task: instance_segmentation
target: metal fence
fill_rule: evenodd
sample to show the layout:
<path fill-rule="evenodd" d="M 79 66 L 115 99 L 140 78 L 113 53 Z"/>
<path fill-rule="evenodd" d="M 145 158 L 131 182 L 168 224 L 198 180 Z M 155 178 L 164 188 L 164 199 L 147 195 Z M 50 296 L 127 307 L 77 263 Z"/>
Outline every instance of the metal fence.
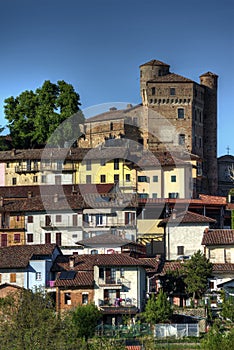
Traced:
<path fill-rule="evenodd" d="M 196 323 L 192 324 L 156 324 L 154 330 L 154 336 L 158 338 L 175 337 L 175 338 L 192 337 L 199 337 L 199 325 Z"/>

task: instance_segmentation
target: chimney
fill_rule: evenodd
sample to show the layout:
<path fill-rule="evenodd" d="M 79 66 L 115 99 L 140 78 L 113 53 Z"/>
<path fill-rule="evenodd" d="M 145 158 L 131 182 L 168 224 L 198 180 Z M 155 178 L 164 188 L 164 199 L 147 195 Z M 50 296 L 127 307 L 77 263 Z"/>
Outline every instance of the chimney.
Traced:
<path fill-rule="evenodd" d="M 16 152 L 17 151 L 13 148 L 11 151 L 11 155 L 12 157 L 15 156 Z"/>
<path fill-rule="evenodd" d="M 32 197 L 32 191 L 28 191 L 27 195 L 29 199 L 30 198 Z"/>
<path fill-rule="evenodd" d="M 172 214 L 172 219 L 175 220 L 177 215 L 176 216 L 176 211 L 177 210 L 173 209 Z"/>
<path fill-rule="evenodd" d="M 3 207 L 4 200 L 2 196 L 0 198 L 0 207 Z"/>
<path fill-rule="evenodd" d="M 57 203 L 58 201 L 58 194 L 56 194 L 58 193 L 54 194 L 54 203 Z"/>
<path fill-rule="evenodd" d="M 69 259 L 69 265 L 70 269 L 73 269 L 75 264 L 75 257 L 73 256 L 72 255 Z"/>

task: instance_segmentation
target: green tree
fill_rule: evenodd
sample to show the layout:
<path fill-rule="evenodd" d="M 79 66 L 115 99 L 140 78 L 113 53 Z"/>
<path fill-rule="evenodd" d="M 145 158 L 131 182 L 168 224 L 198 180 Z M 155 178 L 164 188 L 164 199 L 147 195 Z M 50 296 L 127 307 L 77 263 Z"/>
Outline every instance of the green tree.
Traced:
<path fill-rule="evenodd" d="M 94 336 L 95 331 L 95 327 L 99 324 L 98 323 L 102 316 L 100 311 L 98 309 L 93 303 L 90 303 L 86 305 L 81 305 L 76 308 L 71 314 L 73 326 L 73 332 L 75 337 L 78 338 L 85 338 L 86 341 L 90 338 Z"/>
<path fill-rule="evenodd" d="M 160 291 L 156 298 L 154 294 L 153 293 L 147 302 L 143 316 L 146 322 L 151 324 L 152 326 L 156 323 L 163 322 L 168 322 L 172 315 L 172 308 L 170 303 L 167 299 L 167 295 L 161 289 Z"/>
<path fill-rule="evenodd" d="M 230 320 L 228 321 L 234 322 L 234 298 L 231 296 L 228 297 L 225 293 L 226 292 L 223 292 L 222 297 L 222 305 L 221 316 L 226 320 Z"/>
<path fill-rule="evenodd" d="M 60 137 L 55 139 L 57 145 L 62 146 L 64 145 L 60 143 L 72 138 L 72 133 L 74 133 L 74 129 L 76 129 L 76 135 L 79 135 L 79 124 L 83 124 L 84 120 L 84 117 L 79 108 L 80 104 L 80 98 L 78 93 L 76 93 L 72 85 L 67 83 L 64 81 L 58 81 L 57 84 L 52 83 L 47 79 L 40 88 L 36 89 L 36 92 L 26 90 L 16 97 L 11 96 L 5 100 L 4 111 L 6 120 L 8 121 L 7 127 L 9 128 L 13 146 L 16 148 L 34 148 L 44 146 L 48 139 L 63 122 L 75 114 L 77 114 L 76 125 L 74 126 L 73 122 L 67 124 L 66 128 L 59 133 Z M 68 131 L 68 124 L 70 129 L 70 135 Z"/>
<path fill-rule="evenodd" d="M 202 252 L 199 249 L 191 258 L 191 259 L 184 263 L 183 272 L 185 276 L 184 281 L 186 285 L 186 290 L 192 297 L 194 302 L 197 296 L 199 300 L 207 289 L 208 281 L 208 277 L 210 277 L 212 273 L 212 265 Z"/>
<path fill-rule="evenodd" d="M 42 350 L 71 349 L 66 346 L 66 339 L 65 335 L 66 325 L 57 317 L 50 297 L 40 291 L 33 292 L 29 290 L 23 290 L 1 300 L 0 305 L 0 336 L 1 350 Z"/>

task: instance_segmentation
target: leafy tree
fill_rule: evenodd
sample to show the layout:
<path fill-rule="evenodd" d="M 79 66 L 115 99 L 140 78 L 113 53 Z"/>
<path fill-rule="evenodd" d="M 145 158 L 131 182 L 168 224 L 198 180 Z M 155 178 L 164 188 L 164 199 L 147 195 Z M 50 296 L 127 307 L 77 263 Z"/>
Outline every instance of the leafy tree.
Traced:
<path fill-rule="evenodd" d="M 177 270 L 173 271 L 169 271 L 163 276 L 161 276 L 160 281 L 163 291 L 169 296 L 177 295 L 178 294 L 180 295 L 185 294 L 185 288 L 184 277 L 181 270 Z"/>
<path fill-rule="evenodd" d="M 232 322 L 234 322 L 234 298 L 230 296 L 228 298 L 227 295 L 226 296 L 225 292 L 223 292 L 222 299 L 222 306 L 221 315 L 224 319 L 229 320 Z"/>
<path fill-rule="evenodd" d="M 80 104 L 80 97 L 75 91 L 72 85 L 67 83 L 64 81 L 58 81 L 56 85 L 48 80 L 43 83 L 42 87 L 38 88 L 35 92 L 26 90 L 16 97 L 12 96 L 4 100 L 5 104 L 4 107 L 5 117 L 8 122 L 8 127 L 10 131 L 10 135 L 12 139 L 12 143 L 15 148 L 35 148 L 44 145 L 60 124 L 78 112 L 78 117 L 75 127 L 77 136 L 79 133 L 79 124 L 84 123 L 84 118 L 79 108 Z M 68 139 L 70 136 L 66 127 L 60 138 L 61 142 Z M 70 122 L 70 133 L 74 132 L 74 125 Z"/>
<path fill-rule="evenodd" d="M 221 350 L 219 349 L 225 350 L 229 350 L 233 348 L 234 338 L 234 329 L 233 327 L 230 331 L 222 332 L 222 330 L 218 324 L 214 324 L 214 325 L 205 336 L 203 340 L 201 342 L 201 349 L 208 350 Z"/>
<path fill-rule="evenodd" d="M 74 336 L 77 338 L 85 338 L 86 341 L 90 338 L 94 336 L 95 330 L 96 325 L 97 327 L 99 320 L 102 318 L 101 313 L 98 309 L 93 303 L 90 303 L 86 305 L 81 305 L 77 307 L 73 312 L 72 310 L 71 318 L 72 316 L 73 328 Z"/>
<path fill-rule="evenodd" d="M 161 289 L 160 291 L 156 298 L 154 294 L 151 295 L 151 296 L 147 302 L 143 316 L 147 323 L 149 323 L 154 326 L 155 323 L 164 322 L 168 322 L 172 315 L 172 310 L 170 302 L 167 300 L 167 296 Z"/>
<path fill-rule="evenodd" d="M 50 297 L 40 291 L 33 292 L 29 290 L 21 290 L 18 294 L 2 299 L 0 303 L 0 334 L 1 350 L 53 350 L 63 348 L 70 349 L 66 347 L 65 326 L 62 321 L 56 317 L 55 311 Z"/>
<path fill-rule="evenodd" d="M 202 252 L 199 249 L 191 258 L 191 259 L 184 263 L 183 271 L 185 275 L 184 281 L 186 285 L 186 289 L 188 293 L 192 296 L 193 302 L 196 297 L 201 298 L 201 297 L 207 289 L 208 277 L 210 277 L 212 273 L 212 265 Z"/>

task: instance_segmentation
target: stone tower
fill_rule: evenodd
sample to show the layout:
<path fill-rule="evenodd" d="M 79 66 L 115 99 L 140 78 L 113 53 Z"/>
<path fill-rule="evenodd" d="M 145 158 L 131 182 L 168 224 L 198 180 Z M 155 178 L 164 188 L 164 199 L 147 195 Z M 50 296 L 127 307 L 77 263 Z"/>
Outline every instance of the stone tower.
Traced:
<path fill-rule="evenodd" d="M 212 194 L 216 194 L 218 189 L 218 177 L 217 154 L 217 93 L 218 77 L 216 74 L 209 72 L 201 75 L 200 78 L 200 85 L 204 87 L 204 108 L 203 117 L 203 140 L 204 144 L 203 151 L 204 162 L 203 167 L 204 174 L 207 179 L 207 183 L 204 182 L 204 190 Z"/>
<path fill-rule="evenodd" d="M 171 67 L 167 64 L 157 60 L 152 60 L 140 66 L 140 89 L 143 105 L 156 112 L 151 114 L 148 121 L 149 133 L 147 142 L 149 150 L 160 150 L 165 144 L 173 150 L 183 147 L 186 152 L 199 156 L 203 163 L 203 167 L 199 166 L 199 174 L 197 190 L 198 193 L 205 193 L 213 195 L 217 194 L 218 177 L 217 174 L 217 80 L 218 76 L 209 72 L 200 76 L 200 84 L 190 79 L 169 71 Z M 166 118 L 172 128 L 171 136 L 167 136 L 167 142 L 161 142 L 155 136 L 158 123 L 156 113 L 162 120 Z"/>

